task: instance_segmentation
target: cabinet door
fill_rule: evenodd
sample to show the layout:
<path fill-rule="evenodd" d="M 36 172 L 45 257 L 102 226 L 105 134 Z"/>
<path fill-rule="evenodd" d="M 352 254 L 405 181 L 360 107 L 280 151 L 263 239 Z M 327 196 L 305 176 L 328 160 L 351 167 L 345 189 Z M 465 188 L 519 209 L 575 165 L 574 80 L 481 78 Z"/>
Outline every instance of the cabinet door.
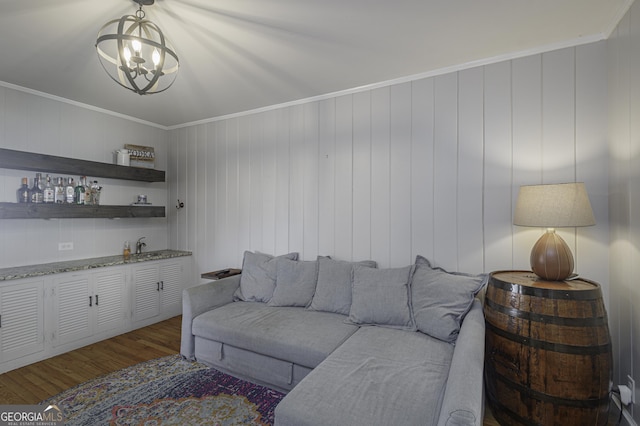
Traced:
<path fill-rule="evenodd" d="M 126 274 L 125 270 L 97 273 L 93 277 L 94 283 L 93 288 L 94 298 L 95 332 L 107 331 L 125 326 L 127 317 L 126 300 Z"/>
<path fill-rule="evenodd" d="M 30 281 L 0 288 L 0 361 L 6 361 L 18 358 L 44 350 L 44 287 L 42 281 Z"/>
<path fill-rule="evenodd" d="M 161 279 L 161 310 L 163 317 L 171 317 L 180 314 L 182 305 L 182 290 L 184 285 L 183 280 L 183 269 L 181 261 L 180 262 L 161 265 L 161 271 L 160 275 Z"/>
<path fill-rule="evenodd" d="M 133 280 L 133 320 L 138 321 L 158 316 L 160 312 L 160 290 L 159 267 L 156 263 L 152 265 L 134 267 L 132 272 Z"/>
<path fill-rule="evenodd" d="M 90 286 L 89 275 L 88 274 L 76 274 L 69 276 L 59 278 L 55 280 L 53 296 L 54 298 L 54 316 L 56 323 L 56 331 L 54 335 L 54 345 L 57 346 L 78 340 L 92 335 L 91 310 L 95 302 L 94 296 L 90 290 Z"/>

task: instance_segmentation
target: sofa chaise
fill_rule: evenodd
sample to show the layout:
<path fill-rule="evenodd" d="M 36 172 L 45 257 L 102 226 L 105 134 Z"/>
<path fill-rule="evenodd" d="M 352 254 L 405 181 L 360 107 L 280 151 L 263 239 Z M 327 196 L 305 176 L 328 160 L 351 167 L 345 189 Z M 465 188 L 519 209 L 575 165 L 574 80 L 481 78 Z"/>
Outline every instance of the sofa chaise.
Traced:
<path fill-rule="evenodd" d="M 426 259 L 418 255 L 415 264 L 400 268 L 377 269 L 374 261 L 348 262 L 321 257 L 314 261 L 299 261 L 296 253 L 275 257 L 261 253 L 245 252 L 242 274 L 186 289 L 183 295 L 181 354 L 186 359 L 199 361 L 225 372 L 288 393 L 275 410 L 275 423 L 279 426 L 330 425 L 482 425 L 483 403 L 484 321 L 481 302 L 475 297 L 486 283 L 486 276 L 450 273 L 434 266 Z"/>

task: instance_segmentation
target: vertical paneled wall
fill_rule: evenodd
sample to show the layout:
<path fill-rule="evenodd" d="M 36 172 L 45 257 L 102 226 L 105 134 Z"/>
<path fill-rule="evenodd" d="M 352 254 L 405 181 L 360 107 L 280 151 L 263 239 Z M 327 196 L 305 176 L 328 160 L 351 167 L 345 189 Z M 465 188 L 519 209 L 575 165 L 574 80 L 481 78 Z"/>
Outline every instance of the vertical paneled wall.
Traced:
<path fill-rule="evenodd" d="M 194 250 L 198 272 L 241 264 L 244 249 L 274 253 L 298 251 L 303 259 L 313 259 L 320 254 L 348 260 L 374 259 L 383 267 L 407 265 L 420 253 L 448 269 L 475 272 L 528 267 L 529 250 L 543 230 L 514 227 L 511 222 L 519 184 L 585 181 L 598 222 L 594 228 L 560 231 L 576 255 L 578 273 L 608 285 L 607 127 L 605 43 L 597 43 L 337 96 L 172 130 L 170 134 L 170 197 L 186 201 L 171 222 L 170 240 L 173 247 Z"/>
<path fill-rule="evenodd" d="M 68 103 L 0 86 L 0 147 L 4 148 L 111 163 L 113 159 L 112 152 L 127 143 L 131 143 L 154 147 L 156 154 L 156 168 L 166 170 L 168 131 Z M 168 219 L 163 218 L 147 219 L 49 219 L 8 219 L 0 220 L 0 268 L 65 260 L 120 254 L 125 240 L 134 240 L 145 235 L 149 250 L 166 249 L 168 245 Z M 167 184 L 138 182 L 96 178 L 103 187 L 101 202 L 105 204 L 130 204 L 138 193 L 147 194 L 152 204 L 165 205 L 167 201 Z M 31 185 L 36 172 L 18 170 L 0 169 L 0 202 L 16 202 L 16 190 L 20 185 L 21 177 L 28 177 Z M 58 251 L 59 242 L 73 242 L 75 248 L 70 251 Z M 75 181 L 80 177 L 72 174 Z"/>
<path fill-rule="evenodd" d="M 640 316 L 637 309 L 640 304 L 640 286 L 638 282 L 640 271 L 640 119 L 640 52 L 637 47 L 640 43 L 640 5 L 635 2 L 609 39 L 607 49 L 608 53 L 610 102 L 609 116 L 610 124 L 610 181 L 609 190 L 611 242 L 610 259 L 611 273 L 609 317 L 614 345 L 614 384 L 627 384 L 627 374 L 636 379 L 636 386 L 640 385 Z M 640 410 L 630 406 L 635 422 L 640 423 Z M 640 389 L 636 387 L 636 395 Z"/>

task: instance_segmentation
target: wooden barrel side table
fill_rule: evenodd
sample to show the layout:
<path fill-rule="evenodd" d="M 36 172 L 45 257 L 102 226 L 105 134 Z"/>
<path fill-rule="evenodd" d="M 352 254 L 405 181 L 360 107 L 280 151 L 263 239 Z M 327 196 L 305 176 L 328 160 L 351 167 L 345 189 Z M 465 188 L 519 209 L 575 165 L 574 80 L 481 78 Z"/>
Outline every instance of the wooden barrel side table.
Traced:
<path fill-rule="evenodd" d="M 606 425 L 609 407 L 609 398 L 612 385 L 612 358 L 607 316 L 599 284 L 582 278 L 569 281 L 546 281 L 527 271 L 498 271 L 490 274 L 484 305 L 486 329 L 485 362 L 485 383 L 488 402 L 496 420 L 502 425 Z"/>

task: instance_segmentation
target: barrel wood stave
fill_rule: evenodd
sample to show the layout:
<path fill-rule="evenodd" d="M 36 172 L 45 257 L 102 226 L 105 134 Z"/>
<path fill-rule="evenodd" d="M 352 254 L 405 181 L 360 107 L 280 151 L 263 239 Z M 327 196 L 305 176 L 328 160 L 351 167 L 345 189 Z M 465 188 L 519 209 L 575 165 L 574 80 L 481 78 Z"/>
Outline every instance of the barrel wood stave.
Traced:
<path fill-rule="evenodd" d="M 584 279 L 574 283 L 538 281 L 530 273 L 522 272 L 499 272 L 491 274 L 485 297 L 486 343 L 485 366 L 485 379 L 488 401 L 496 419 L 503 425 L 557 425 L 605 425 L 607 420 L 612 365 L 611 346 L 606 313 L 599 285 Z"/>

